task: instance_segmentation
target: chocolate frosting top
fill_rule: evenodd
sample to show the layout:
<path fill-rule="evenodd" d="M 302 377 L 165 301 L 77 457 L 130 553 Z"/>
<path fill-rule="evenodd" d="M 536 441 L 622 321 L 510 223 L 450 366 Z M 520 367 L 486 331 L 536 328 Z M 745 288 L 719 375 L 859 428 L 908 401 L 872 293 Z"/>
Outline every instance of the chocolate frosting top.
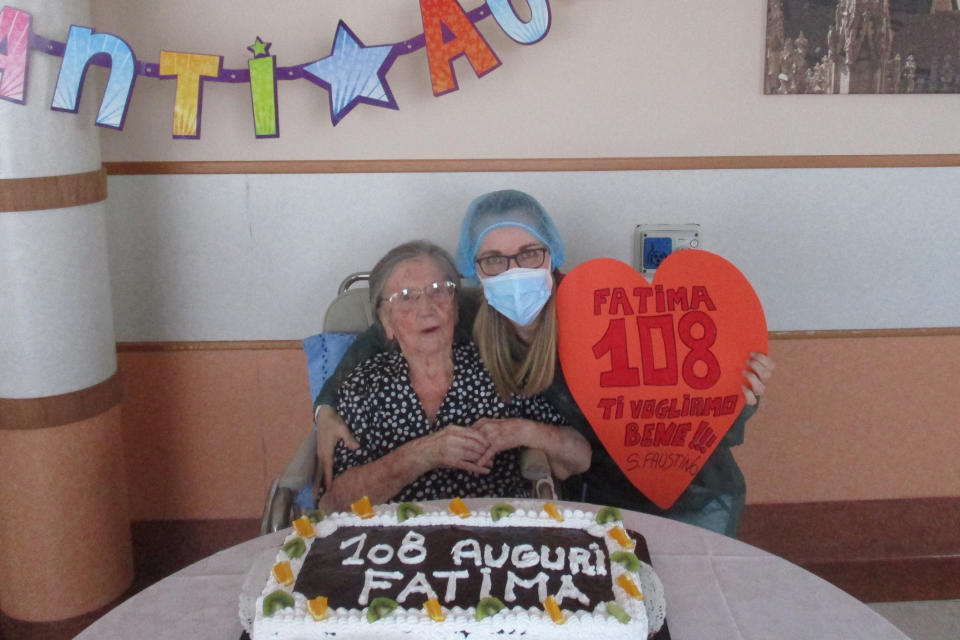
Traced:
<path fill-rule="evenodd" d="M 484 582 L 489 581 L 489 595 L 497 597 L 509 607 L 541 608 L 541 582 L 545 583 L 546 594 L 571 593 L 570 585 L 589 600 L 588 605 L 575 597 L 563 597 L 562 608 L 569 611 L 592 610 L 599 602 L 613 600 L 609 562 L 603 541 L 579 529 L 540 527 L 408 526 L 341 527 L 331 536 L 314 540 L 293 589 L 309 598 L 325 595 L 331 608 L 361 609 L 367 604 L 358 602 L 366 589 L 368 601 L 381 596 L 398 600 L 407 591 L 400 605 L 405 608 L 419 608 L 427 598 L 425 584 L 429 586 L 444 607 L 474 607 L 479 600 Z M 449 598 L 451 581 L 455 590 L 455 597 Z M 512 591 L 517 599 L 511 600 L 507 595 Z"/>

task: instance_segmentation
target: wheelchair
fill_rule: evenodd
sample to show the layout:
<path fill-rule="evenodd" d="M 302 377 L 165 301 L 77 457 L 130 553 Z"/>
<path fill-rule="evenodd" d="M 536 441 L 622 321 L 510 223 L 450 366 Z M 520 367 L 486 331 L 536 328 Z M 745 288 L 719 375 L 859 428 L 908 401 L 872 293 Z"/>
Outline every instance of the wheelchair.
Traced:
<path fill-rule="evenodd" d="M 311 393 L 310 406 L 328 377 L 332 374 L 340 360 L 355 338 L 374 322 L 374 309 L 369 299 L 368 272 L 356 272 L 347 276 L 338 287 L 338 294 L 325 313 L 322 333 L 305 338 L 302 343 L 307 359 Z M 310 429 L 281 474 L 273 480 L 266 499 L 261 520 L 261 534 L 267 534 L 290 526 L 293 520 L 315 508 L 314 488 L 317 469 L 317 438 L 315 429 Z M 547 458 L 542 450 L 527 448 L 521 455 L 521 473 L 531 486 L 531 497 L 550 500 L 558 498 Z"/>

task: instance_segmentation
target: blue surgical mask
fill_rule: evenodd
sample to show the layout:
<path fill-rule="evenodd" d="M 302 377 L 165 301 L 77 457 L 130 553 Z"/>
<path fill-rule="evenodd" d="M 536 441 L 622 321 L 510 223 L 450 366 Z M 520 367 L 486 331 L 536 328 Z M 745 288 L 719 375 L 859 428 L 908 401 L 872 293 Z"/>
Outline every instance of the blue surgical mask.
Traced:
<path fill-rule="evenodd" d="M 481 282 L 486 300 L 495 309 L 519 326 L 527 326 L 533 322 L 551 295 L 553 280 L 551 272 L 546 269 L 514 268 L 495 276 L 484 278 Z"/>

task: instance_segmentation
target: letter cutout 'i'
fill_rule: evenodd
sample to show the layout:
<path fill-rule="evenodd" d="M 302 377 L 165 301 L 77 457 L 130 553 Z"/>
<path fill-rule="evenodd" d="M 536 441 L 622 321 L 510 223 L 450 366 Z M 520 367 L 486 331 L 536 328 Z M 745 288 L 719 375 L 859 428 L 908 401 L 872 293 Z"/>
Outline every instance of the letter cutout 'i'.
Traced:
<path fill-rule="evenodd" d="M 173 127 L 173 138 L 200 138 L 200 119 L 202 108 L 203 78 L 215 78 L 219 76 L 222 63 L 222 56 L 161 51 L 159 77 L 164 79 L 176 78 L 176 92 Z"/>
<path fill-rule="evenodd" d="M 246 48 L 254 54 L 254 58 L 248 61 L 255 130 L 256 138 L 271 138 L 279 136 L 279 130 L 276 73 L 276 56 L 270 54 L 269 50 L 272 43 L 264 43 L 258 35 L 255 43 Z"/>
<path fill-rule="evenodd" d="M 452 91 L 458 88 L 451 61 L 457 57 L 465 54 L 478 77 L 483 75 L 499 66 L 500 61 L 475 27 L 456 0 L 420 0 L 421 11 L 433 92 L 436 97 Z M 445 33 L 453 37 L 446 38 Z"/>
<path fill-rule="evenodd" d="M 32 17 L 29 13 L 9 7 L 3 7 L 0 11 L 0 98 L 21 104 L 25 104 L 25 98 L 28 56 L 28 48 Z"/>

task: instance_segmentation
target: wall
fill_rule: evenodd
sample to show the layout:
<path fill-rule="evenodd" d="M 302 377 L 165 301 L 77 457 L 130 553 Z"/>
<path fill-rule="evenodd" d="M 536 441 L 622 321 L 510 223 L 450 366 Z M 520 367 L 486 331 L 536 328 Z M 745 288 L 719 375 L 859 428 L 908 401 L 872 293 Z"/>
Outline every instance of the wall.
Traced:
<path fill-rule="evenodd" d="M 248 517 L 258 513 L 261 495 L 309 422 L 309 402 L 295 341 L 314 332 L 341 276 L 369 265 L 400 238 L 427 234 L 452 249 L 460 213 L 476 193 L 506 186 L 527 189 L 543 200 L 570 241 L 568 267 L 599 254 L 631 261 L 631 233 L 638 222 L 700 222 L 707 246 L 743 268 L 763 299 L 772 331 L 787 332 L 770 345 L 780 368 L 740 455 L 754 503 L 960 495 L 960 481 L 943 472 L 941 451 L 958 448 L 957 409 L 939 400 L 955 393 L 951 364 L 960 355 L 955 332 L 918 332 L 914 328 L 960 327 L 960 310 L 952 261 L 960 232 L 953 205 L 958 195 L 957 168 L 844 168 L 654 171 L 519 171 L 522 159 L 584 159 L 601 167 L 611 158 L 697 158 L 763 156 L 775 168 L 781 156 L 887 156 L 895 164 L 912 164 L 907 154 L 944 154 L 943 163 L 955 166 L 960 132 L 953 124 L 956 96 L 762 96 L 764 2 L 553 0 L 551 31 L 542 42 L 525 47 L 508 40 L 488 18 L 479 26 L 504 64 L 479 80 L 462 59 L 455 63 L 460 89 L 439 98 L 432 97 L 424 51 L 399 58 L 388 77 L 400 111 L 362 106 L 331 127 L 325 90 L 304 81 L 280 83 L 281 138 L 255 141 L 245 86 L 205 85 L 201 140 L 171 140 L 174 82 L 139 78 L 124 131 L 101 133 L 103 155 L 113 173 L 108 204 L 110 257 L 130 473 L 135 518 Z M 366 44 L 401 41 L 421 32 L 416 4 L 368 1 L 286 2 L 281 10 L 262 11 L 252 3 L 130 3 L 94 0 L 94 27 L 123 36 L 142 60 L 157 61 L 160 49 L 223 54 L 225 67 L 244 68 L 255 35 L 272 42 L 281 67 L 327 56 L 338 18 L 343 18 Z M 341 161 L 415 160 L 467 160 L 438 166 L 441 172 L 404 172 L 403 163 L 346 174 L 322 173 Z M 879 336 L 805 337 L 809 331 L 895 330 Z M 500 172 L 471 172 L 487 159 L 504 159 Z M 161 176 L 135 162 L 164 162 Z M 268 161 L 304 161 L 277 168 Z"/>
<path fill-rule="evenodd" d="M 280 82 L 280 139 L 254 141 L 249 92 L 245 85 L 207 84 L 204 89 L 202 139 L 191 142 L 171 141 L 174 80 L 138 79 L 124 132 L 103 132 L 104 161 L 165 160 L 254 160 L 632 157 L 956 153 L 960 132 L 951 124 L 956 100 L 954 95 L 890 96 L 763 96 L 762 91 L 766 0 L 552 0 L 550 31 L 541 42 L 524 47 L 507 38 L 490 17 L 477 25 L 503 64 L 478 80 L 463 57 L 454 63 L 460 90 L 436 98 L 432 95 L 424 49 L 398 58 L 387 77 L 400 110 L 361 106 L 332 128 L 326 91 L 303 80 Z M 343 19 L 365 45 L 403 41 L 423 32 L 417 3 L 370 0 L 289 0 L 268 10 L 252 2 L 168 0 L 161 3 L 130 3 L 119 0 L 93 0 L 96 29 L 124 36 L 139 59 L 156 62 L 162 50 L 222 55 L 224 68 L 246 68 L 255 35 L 271 42 L 280 66 L 301 64 L 328 56 L 339 18 Z M 477 0 L 461 1 L 467 11 L 482 3 Z"/>
<path fill-rule="evenodd" d="M 734 262 L 753 284 L 764 303 L 771 331 L 792 331 L 960 326 L 960 297 L 950 294 L 958 281 L 953 264 L 960 231 L 953 203 L 960 200 L 960 167 L 937 168 L 591 172 L 390 173 L 278 175 L 111 176 L 109 225 L 117 335 L 120 341 L 296 339 L 317 332 L 322 314 L 344 275 L 368 268 L 394 243 L 426 234 L 453 251 L 462 213 L 476 194 L 504 187 L 521 188 L 539 197 L 570 241 L 565 266 L 569 268 L 598 255 L 633 262 L 633 232 L 637 223 L 701 223 L 705 248 Z"/>

